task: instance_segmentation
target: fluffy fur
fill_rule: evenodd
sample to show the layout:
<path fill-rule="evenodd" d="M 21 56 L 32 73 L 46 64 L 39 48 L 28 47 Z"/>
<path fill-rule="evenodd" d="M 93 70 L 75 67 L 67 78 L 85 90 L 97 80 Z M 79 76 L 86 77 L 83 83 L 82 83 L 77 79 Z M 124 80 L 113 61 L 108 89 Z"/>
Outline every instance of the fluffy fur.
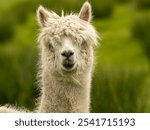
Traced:
<path fill-rule="evenodd" d="M 1 106 L 0 109 L 0 113 L 19 113 L 24 112 L 24 113 L 29 111 L 23 108 L 19 108 L 7 105 L 4 106 Z"/>
<path fill-rule="evenodd" d="M 44 7 L 40 6 L 37 11 L 37 16 L 38 22 L 40 26 L 40 33 L 38 38 L 39 44 L 40 53 L 40 57 L 38 78 L 40 86 L 41 92 L 41 96 L 38 101 L 38 104 L 36 112 L 86 112 L 90 112 L 90 95 L 91 81 L 94 61 L 93 46 L 97 44 L 97 39 L 98 37 L 94 27 L 90 23 L 92 17 L 91 12 L 91 5 L 87 2 L 85 2 L 82 7 L 79 14 L 72 14 L 64 16 L 62 12 L 62 16 L 59 16 L 55 13 L 51 11 L 46 10 Z M 0 112 L 15 112 L 18 111 L 11 108 L 4 107 L 0 107 Z"/>

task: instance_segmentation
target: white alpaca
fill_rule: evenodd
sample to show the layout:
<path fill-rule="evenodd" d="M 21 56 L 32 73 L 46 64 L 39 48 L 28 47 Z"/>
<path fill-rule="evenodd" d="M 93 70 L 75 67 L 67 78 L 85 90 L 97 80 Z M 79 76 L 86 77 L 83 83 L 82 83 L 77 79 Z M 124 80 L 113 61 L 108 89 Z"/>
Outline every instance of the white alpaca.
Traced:
<path fill-rule="evenodd" d="M 41 92 L 41 96 L 39 100 L 38 105 L 36 112 L 51 112 L 49 113 L 57 112 L 89 112 L 90 108 L 90 97 L 91 79 L 92 75 L 94 58 L 93 53 L 93 45 L 96 45 L 97 41 L 97 36 L 96 32 L 94 28 L 90 23 L 91 19 L 91 5 L 87 2 L 85 2 L 82 7 L 80 11 L 79 15 L 72 14 L 65 16 L 62 12 L 62 16 L 58 16 L 56 13 L 47 10 L 41 6 L 38 8 L 37 13 L 38 22 L 40 25 L 40 34 L 38 40 L 40 44 L 39 49 L 40 47 L 41 55 L 39 66 L 40 66 L 39 77 Z M 0 107 L 0 112 L 16 112 L 16 110 L 10 108 L 4 107 Z"/>

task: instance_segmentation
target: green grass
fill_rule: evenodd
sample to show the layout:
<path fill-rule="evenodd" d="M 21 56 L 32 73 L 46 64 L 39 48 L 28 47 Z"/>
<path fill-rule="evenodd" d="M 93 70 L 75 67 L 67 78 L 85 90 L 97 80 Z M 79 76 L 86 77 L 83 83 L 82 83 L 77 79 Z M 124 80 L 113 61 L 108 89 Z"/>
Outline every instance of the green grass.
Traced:
<path fill-rule="evenodd" d="M 101 35 L 102 39 L 101 43 L 101 47 L 96 49 L 97 62 L 95 71 L 93 79 L 92 98 L 92 112 L 150 112 L 150 103 L 146 100 L 150 100 L 148 94 L 150 90 L 148 87 L 150 85 L 149 66 L 148 60 L 140 45 L 137 40 L 133 39 L 131 30 L 133 18 L 134 13 L 130 5 L 117 5 L 112 16 L 106 19 L 99 19 L 94 21 L 94 24 Z"/>
<path fill-rule="evenodd" d="M 133 14 L 131 6 L 127 5 L 124 5 L 120 6 L 116 6 L 113 16 L 107 19 L 103 19 L 95 20 L 94 23 L 98 31 L 99 32 L 100 32 L 102 39 L 101 43 L 101 47 L 97 49 L 97 55 L 98 64 L 110 64 L 116 66 L 129 66 L 133 67 L 138 66 L 143 68 L 147 68 L 148 66 L 148 61 L 143 51 L 137 41 L 133 38 L 132 39 L 131 29 L 133 17 Z"/>

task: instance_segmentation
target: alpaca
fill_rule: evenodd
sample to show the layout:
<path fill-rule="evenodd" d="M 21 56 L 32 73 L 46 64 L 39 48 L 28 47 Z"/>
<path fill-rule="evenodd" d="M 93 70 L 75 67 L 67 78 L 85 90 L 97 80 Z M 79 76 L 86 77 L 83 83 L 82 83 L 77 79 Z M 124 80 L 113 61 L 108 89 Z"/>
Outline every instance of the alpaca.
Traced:
<path fill-rule="evenodd" d="M 74 113 L 81 112 L 83 113 L 90 112 L 90 95 L 91 83 L 94 61 L 93 46 L 98 44 L 97 43 L 98 36 L 94 27 L 90 24 L 92 17 L 91 10 L 91 6 L 89 2 L 85 2 L 82 7 L 79 14 L 72 14 L 64 16 L 63 10 L 62 13 L 62 17 L 53 12 L 48 10 L 41 6 L 37 9 L 37 18 L 40 28 L 40 33 L 38 38 L 40 53 L 39 71 L 38 76 L 39 84 L 41 92 L 41 95 L 38 101 L 37 107 L 35 111 L 42 113 L 62 113 L 60 112 L 67 113 Z M 0 112 L 20 112 L 20 110 L 13 109 L 8 107 L 0 107 Z"/>

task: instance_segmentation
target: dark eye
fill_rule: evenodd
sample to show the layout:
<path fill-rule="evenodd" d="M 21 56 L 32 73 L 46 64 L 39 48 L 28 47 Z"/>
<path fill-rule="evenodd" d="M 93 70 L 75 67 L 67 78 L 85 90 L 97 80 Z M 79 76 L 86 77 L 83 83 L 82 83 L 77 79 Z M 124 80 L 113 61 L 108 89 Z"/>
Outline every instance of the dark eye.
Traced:
<path fill-rule="evenodd" d="M 86 42 L 83 42 L 81 45 L 82 50 L 83 49 L 86 49 L 87 47 L 88 46 Z"/>
<path fill-rule="evenodd" d="M 86 53 L 87 49 L 87 45 L 84 41 L 81 45 L 81 53 Z"/>
<path fill-rule="evenodd" d="M 51 43 L 48 44 L 48 48 L 52 53 L 54 49 L 53 48 L 53 47 Z"/>

